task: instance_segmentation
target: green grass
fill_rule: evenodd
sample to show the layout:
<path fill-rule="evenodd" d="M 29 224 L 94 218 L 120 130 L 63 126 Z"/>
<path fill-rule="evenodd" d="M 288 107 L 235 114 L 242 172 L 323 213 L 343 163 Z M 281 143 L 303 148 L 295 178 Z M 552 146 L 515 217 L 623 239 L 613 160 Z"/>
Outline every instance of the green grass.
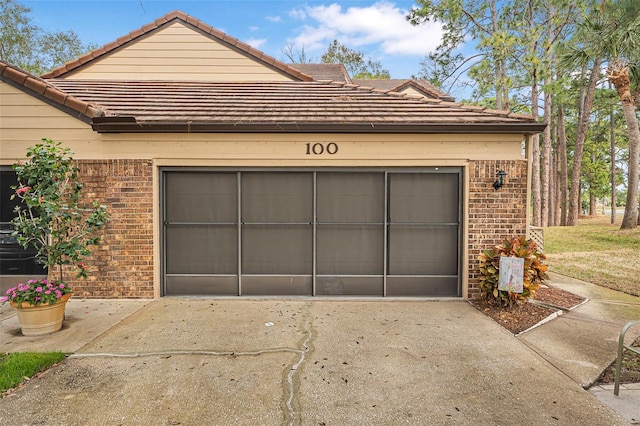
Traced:
<path fill-rule="evenodd" d="M 549 227 L 544 229 L 544 237 L 545 241 L 544 250 L 547 257 L 547 263 L 552 271 L 630 294 L 640 296 L 640 234 L 640 228 L 629 230 L 620 230 L 620 224 L 610 224 L 607 216 L 598 216 L 581 219 L 578 226 L 568 227 Z"/>
<path fill-rule="evenodd" d="M 57 363 L 64 359 L 67 355 L 63 353 L 59 352 L 39 353 L 35 352 L 18 352 L 7 354 L 0 354 L 0 394 L 17 386 L 27 378 L 29 378 Z"/>

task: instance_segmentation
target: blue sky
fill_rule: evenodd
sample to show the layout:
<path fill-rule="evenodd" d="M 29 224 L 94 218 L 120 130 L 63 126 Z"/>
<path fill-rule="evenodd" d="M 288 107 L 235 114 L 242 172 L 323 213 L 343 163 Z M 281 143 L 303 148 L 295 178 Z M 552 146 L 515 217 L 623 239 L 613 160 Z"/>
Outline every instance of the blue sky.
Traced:
<path fill-rule="evenodd" d="M 381 62 L 384 68 L 390 71 L 392 78 L 407 78 L 420 71 L 420 61 L 440 43 L 441 31 L 439 25 L 431 23 L 413 27 L 404 18 L 415 3 L 411 1 L 339 0 L 330 1 L 300 0 L 286 0 L 276 1 L 264 0 L 242 1 L 214 0 L 113 0 L 109 1 L 83 0 L 17 0 L 22 4 L 30 8 L 33 23 L 49 31 L 72 30 L 78 34 L 83 42 L 104 45 L 174 10 L 180 10 L 265 52 L 278 59 L 287 61 L 281 50 L 288 44 L 299 50 L 303 46 L 308 58 L 319 58 L 334 38 L 350 48 L 362 51 L 372 59 Z"/>

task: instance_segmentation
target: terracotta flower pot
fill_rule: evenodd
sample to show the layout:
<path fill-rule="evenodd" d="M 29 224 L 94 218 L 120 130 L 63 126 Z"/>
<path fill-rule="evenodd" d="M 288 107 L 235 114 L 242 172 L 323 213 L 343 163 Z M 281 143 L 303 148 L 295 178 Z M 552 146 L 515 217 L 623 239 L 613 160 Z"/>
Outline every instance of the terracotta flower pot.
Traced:
<path fill-rule="evenodd" d="M 56 304 L 44 304 L 36 306 L 23 302 L 19 308 L 16 302 L 10 302 L 11 306 L 17 310 L 18 318 L 23 335 L 28 336 L 36 336 L 54 333 L 62 328 L 62 322 L 64 318 L 64 314 L 67 301 L 71 298 L 72 294 L 69 293 L 62 296 Z"/>

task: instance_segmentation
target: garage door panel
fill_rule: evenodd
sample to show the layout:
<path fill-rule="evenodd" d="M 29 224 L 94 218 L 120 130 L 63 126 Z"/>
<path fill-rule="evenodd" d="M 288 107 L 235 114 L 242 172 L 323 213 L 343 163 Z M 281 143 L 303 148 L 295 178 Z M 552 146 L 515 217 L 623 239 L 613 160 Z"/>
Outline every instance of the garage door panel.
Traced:
<path fill-rule="evenodd" d="M 458 270 L 458 259 L 457 226 L 426 226 L 392 225 L 390 229 L 389 246 L 389 274 L 394 275 L 456 275 Z"/>
<path fill-rule="evenodd" d="M 246 173 L 242 174 L 242 222 L 247 223 L 311 223 L 313 219 L 313 176 L 309 173 Z"/>
<path fill-rule="evenodd" d="M 243 227 L 242 236 L 242 273 L 266 275 L 275 274 L 310 275 L 312 271 L 312 227 L 308 225 L 248 225 Z"/>
<path fill-rule="evenodd" d="M 384 293 L 384 283 L 382 277 L 362 276 L 326 276 L 318 275 L 316 278 L 316 295 L 321 296 L 382 296 Z"/>
<path fill-rule="evenodd" d="M 382 275 L 384 263 L 384 227 L 372 225 L 318 225 L 317 236 L 317 263 L 316 272 L 321 275 Z"/>
<path fill-rule="evenodd" d="M 165 185 L 167 196 L 172 202 L 167 204 L 166 220 L 171 222 L 230 223 L 237 221 L 237 173 L 216 173 L 186 172 L 168 174 Z"/>
<path fill-rule="evenodd" d="M 279 296 L 283 295 L 296 296 L 312 296 L 312 279 L 311 275 L 307 276 L 296 276 L 292 275 L 280 276 L 273 275 L 267 276 L 251 276 L 243 275 L 242 280 L 242 294 L 249 296 Z"/>
<path fill-rule="evenodd" d="M 458 198 L 459 188 L 458 174 L 446 173 L 394 173 L 389 176 L 390 211 L 389 215 L 391 223 L 457 223 L 459 219 L 459 202 Z"/>
<path fill-rule="evenodd" d="M 237 276 L 175 276 L 171 275 L 166 277 L 166 295 L 209 295 L 213 294 L 220 295 L 230 295 L 228 296 L 238 295 L 238 280 Z"/>
<path fill-rule="evenodd" d="M 401 276 L 387 276 L 387 296 L 391 297 L 400 296 L 419 296 L 442 297 L 459 297 L 458 280 L 458 276 L 444 277 L 423 277 Z"/>
<path fill-rule="evenodd" d="M 166 234 L 166 241 L 167 273 L 172 274 L 237 274 L 238 269 L 237 248 L 237 227 L 233 225 L 191 225 L 185 226 L 176 225 L 167 227 Z"/>
<path fill-rule="evenodd" d="M 384 219 L 384 173 L 365 173 L 327 172 L 317 174 L 317 219 L 319 223 L 382 223 Z"/>

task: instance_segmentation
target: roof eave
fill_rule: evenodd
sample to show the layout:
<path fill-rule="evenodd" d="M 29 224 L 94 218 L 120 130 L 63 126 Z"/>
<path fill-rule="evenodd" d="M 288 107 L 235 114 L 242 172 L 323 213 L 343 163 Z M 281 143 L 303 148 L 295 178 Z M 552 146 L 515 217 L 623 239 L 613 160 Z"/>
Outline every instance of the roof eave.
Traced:
<path fill-rule="evenodd" d="M 416 124 L 392 123 L 257 123 L 240 122 L 236 123 L 184 122 L 137 122 L 134 117 L 102 117 L 93 119 L 92 124 L 93 130 L 99 133 L 359 133 L 420 134 L 451 133 L 478 134 L 536 134 L 542 132 L 547 124 L 535 123 L 421 123 Z"/>
<path fill-rule="evenodd" d="M 86 123 L 91 123 L 94 118 L 104 115 L 104 112 L 97 107 L 68 94 L 61 90 L 53 86 L 44 80 L 34 76 L 29 73 L 0 60 L 0 81 L 1 81 L 51 106 L 60 110 L 69 115 Z"/>

